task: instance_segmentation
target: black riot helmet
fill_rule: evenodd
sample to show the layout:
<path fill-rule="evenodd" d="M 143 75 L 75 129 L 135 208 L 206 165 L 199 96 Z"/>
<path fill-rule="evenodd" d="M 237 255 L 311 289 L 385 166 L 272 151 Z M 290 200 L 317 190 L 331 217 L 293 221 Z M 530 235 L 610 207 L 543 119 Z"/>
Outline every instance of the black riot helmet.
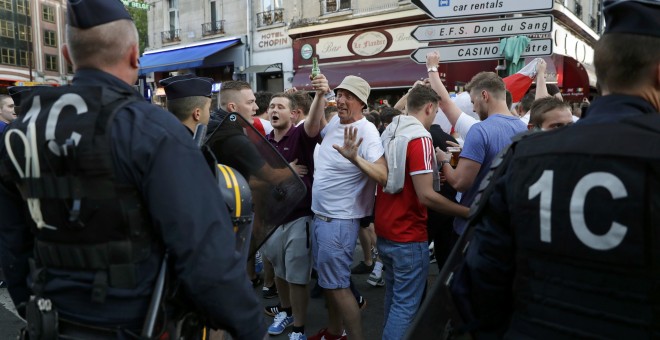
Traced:
<path fill-rule="evenodd" d="M 249 238 L 252 232 L 253 213 L 252 206 L 252 196 L 250 188 L 245 178 L 237 171 L 227 165 L 217 164 L 219 172 L 217 178 L 219 187 L 231 217 L 234 231 L 236 235 L 236 250 L 246 256 L 249 242 Z"/>

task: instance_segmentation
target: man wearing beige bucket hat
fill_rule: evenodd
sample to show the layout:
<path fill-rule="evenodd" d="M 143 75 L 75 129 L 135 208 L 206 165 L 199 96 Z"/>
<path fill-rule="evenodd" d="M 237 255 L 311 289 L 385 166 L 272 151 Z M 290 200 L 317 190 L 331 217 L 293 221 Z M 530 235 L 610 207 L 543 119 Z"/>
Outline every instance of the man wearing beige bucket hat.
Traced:
<path fill-rule="evenodd" d="M 370 92 L 370 86 L 363 78 L 348 75 L 336 89 L 336 98 L 338 115 L 329 121 L 320 134 L 323 139 L 315 165 L 316 169 L 312 199 L 312 209 L 315 214 L 312 238 L 312 250 L 314 265 L 319 277 L 319 285 L 325 289 L 328 307 L 329 319 L 328 327 L 309 339 L 345 339 L 344 328 L 351 339 L 362 339 L 361 321 L 358 305 L 349 288 L 353 251 L 356 244 L 360 219 L 369 215 L 373 212 L 374 196 L 377 182 L 385 185 L 387 178 L 387 168 L 383 148 L 378 131 L 362 114 Z"/>

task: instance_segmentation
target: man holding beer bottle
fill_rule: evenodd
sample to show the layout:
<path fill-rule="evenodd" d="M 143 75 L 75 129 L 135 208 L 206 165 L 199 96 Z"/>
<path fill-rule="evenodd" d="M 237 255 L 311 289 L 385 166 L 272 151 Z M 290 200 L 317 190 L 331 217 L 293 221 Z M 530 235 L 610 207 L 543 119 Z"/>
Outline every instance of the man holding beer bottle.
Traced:
<path fill-rule="evenodd" d="M 320 286 L 325 289 L 329 316 L 328 327 L 309 339 L 345 339 L 343 332 L 345 327 L 349 337 L 357 340 L 362 339 L 360 316 L 357 303 L 349 288 L 353 253 L 356 243 L 360 219 L 372 213 L 376 181 L 384 185 L 387 180 L 387 167 L 383 154 L 383 148 L 378 131 L 374 125 L 368 122 L 362 113 L 369 97 L 370 87 L 364 79 L 354 76 L 347 76 L 336 89 L 338 113 L 320 133 L 323 138 L 315 164 L 316 170 L 313 187 L 312 208 L 315 214 L 312 238 L 312 250 L 314 266 L 318 273 Z"/>
<path fill-rule="evenodd" d="M 265 244 L 263 250 L 264 254 L 272 262 L 275 275 L 275 283 L 281 299 L 281 305 L 266 308 L 272 311 L 277 310 L 274 320 L 268 331 L 272 335 L 280 335 L 288 326 L 293 325 L 293 332 L 289 335 L 289 339 L 301 340 L 306 339 L 304 326 L 308 300 L 307 284 L 310 280 L 311 264 L 310 234 L 313 214 L 311 210 L 312 194 L 312 176 L 314 172 L 313 151 L 319 140 L 319 134 L 324 124 L 323 122 L 325 101 L 322 95 L 330 91 L 327 81 L 323 75 L 317 74 L 311 82 L 317 94 L 311 105 L 309 117 L 300 125 L 296 126 L 293 121 L 293 110 L 297 105 L 294 95 L 283 93 L 273 95 L 268 108 L 269 117 L 274 130 L 266 137 L 288 162 L 303 166 L 304 171 L 299 170 L 298 174 L 307 187 L 307 193 L 305 197 L 277 228 Z"/>

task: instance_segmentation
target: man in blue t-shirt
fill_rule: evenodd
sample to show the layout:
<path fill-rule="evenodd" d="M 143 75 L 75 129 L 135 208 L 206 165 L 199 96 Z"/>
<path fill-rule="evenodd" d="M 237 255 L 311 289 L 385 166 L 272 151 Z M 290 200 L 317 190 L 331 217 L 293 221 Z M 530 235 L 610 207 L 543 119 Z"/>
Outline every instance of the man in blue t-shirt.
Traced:
<path fill-rule="evenodd" d="M 475 124 L 467 134 L 458 164 L 454 170 L 447 162 L 441 162 L 442 169 L 448 183 L 458 191 L 463 193 L 460 204 L 470 207 L 473 202 L 481 181 L 488 172 L 490 163 L 501 150 L 511 143 L 511 139 L 514 135 L 527 130 L 526 125 L 517 117 L 512 115 L 506 103 L 505 86 L 501 78 L 492 72 L 481 72 L 474 76 L 470 82 L 466 85 L 466 89 L 469 93 L 474 107 L 474 111 L 478 113 L 482 122 Z M 462 234 L 468 221 L 463 218 L 457 217 L 454 221 L 454 229 L 458 234 Z M 450 154 L 441 153 L 442 157 L 449 161 Z M 443 158 L 438 158 L 439 162 Z"/>
<path fill-rule="evenodd" d="M 1 135 L 7 125 L 16 118 L 14 107 L 14 101 L 10 96 L 6 95 L 0 95 L 0 133 Z"/>

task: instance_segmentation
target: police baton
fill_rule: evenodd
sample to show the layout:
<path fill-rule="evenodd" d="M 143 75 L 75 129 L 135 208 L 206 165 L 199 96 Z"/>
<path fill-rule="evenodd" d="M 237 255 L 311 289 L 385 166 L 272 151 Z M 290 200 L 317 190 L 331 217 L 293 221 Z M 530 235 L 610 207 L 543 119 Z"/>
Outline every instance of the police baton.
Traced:
<path fill-rule="evenodd" d="M 165 253 L 152 295 L 146 319 L 141 334 L 142 339 L 152 339 L 160 305 L 164 294 L 164 289 L 166 277 L 168 254 Z"/>

